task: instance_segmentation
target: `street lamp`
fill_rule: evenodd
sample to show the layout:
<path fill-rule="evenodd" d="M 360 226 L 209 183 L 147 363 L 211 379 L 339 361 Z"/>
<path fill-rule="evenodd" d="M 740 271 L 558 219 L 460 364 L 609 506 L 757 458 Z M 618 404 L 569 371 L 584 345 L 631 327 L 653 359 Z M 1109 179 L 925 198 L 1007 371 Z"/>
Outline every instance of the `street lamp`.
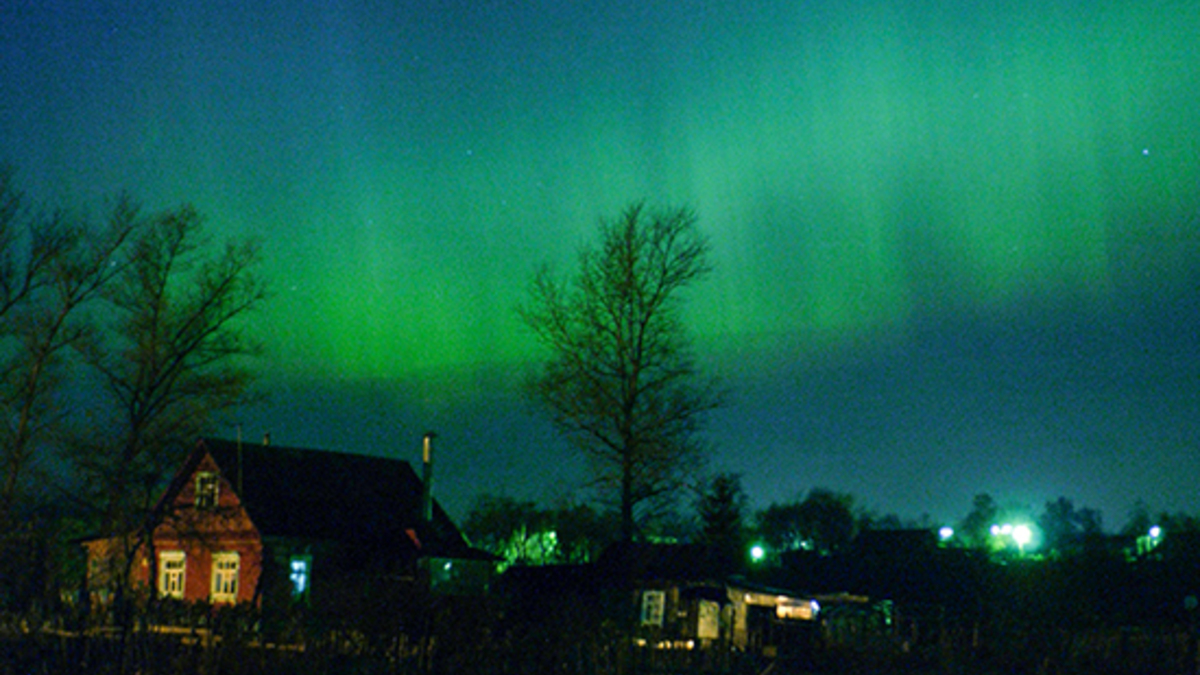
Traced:
<path fill-rule="evenodd" d="M 765 550 L 763 546 L 756 544 L 751 547 L 750 552 L 750 557 L 753 562 L 761 562 L 765 557 Z"/>
<path fill-rule="evenodd" d="M 1018 545 L 1019 551 L 1023 554 L 1025 545 L 1027 545 L 1032 539 L 1032 532 L 1029 526 L 1025 525 L 1015 525 L 1012 530 L 1012 537 L 1014 542 Z"/>

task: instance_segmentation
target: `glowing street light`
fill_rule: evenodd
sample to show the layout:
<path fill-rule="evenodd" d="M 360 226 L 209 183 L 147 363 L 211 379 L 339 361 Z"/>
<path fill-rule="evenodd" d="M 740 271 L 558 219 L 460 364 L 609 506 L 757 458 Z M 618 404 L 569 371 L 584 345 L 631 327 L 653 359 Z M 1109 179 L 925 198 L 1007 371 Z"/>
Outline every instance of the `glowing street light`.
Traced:
<path fill-rule="evenodd" d="M 1034 535 L 1032 528 L 1026 524 L 1002 523 L 1004 524 L 993 524 L 990 528 L 990 532 L 993 538 L 993 545 L 996 550 L 1007 548 L 1015 544 L 1018 548 L 1022 555 L 1026 546 L 1032 542 Z"/>
<path fill-rule="evenodd" d="M 750 557 L 753 562 L 759 562 L 763 560 L 765 556 L 765 550 L 763 546 L 755 544 L 757 545 L 752 546 L 750 550 Z"/>
<path fill-rule="evenodd" d="M 1012 528 L 1012 535 L 1013 540 L 1018 546 L 1020 552 L 1024 553 L 1024 548 L 1032 539 L 1032 532 L 1029 526 L 1025 525 L 1017 525 Z"/>

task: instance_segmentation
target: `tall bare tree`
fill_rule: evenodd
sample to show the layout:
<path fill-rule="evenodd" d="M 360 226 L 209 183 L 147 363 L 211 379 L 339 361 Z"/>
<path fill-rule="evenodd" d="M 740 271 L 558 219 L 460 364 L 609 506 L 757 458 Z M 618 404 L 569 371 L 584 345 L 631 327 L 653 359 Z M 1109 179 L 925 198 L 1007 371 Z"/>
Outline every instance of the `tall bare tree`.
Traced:
<path fill-rule="evenodd" d="M 202 234 L 201 218 L 194 208 L 186 206 L 142 219 L 119 277 L 105 289 L 109 321 L 102 332 L 81 351 L 87 363 L 96 368 L 113 409 L 112 426 L 79 446 L 74 456 L 103 508 L 104 530 L 113 533 L 141 524 L 125 520 L 130 516 L 141 517 L 165 471 L 174 465 L 181 453 L 209 425 L 213 417 L 246 401 L 254 377 L 247 357 L 257 353 L 257 346 L 246 338 L 243 319 L 264 300 L 267 291 L 257 272 L 261 254 L 253 242 L 230 243 L 214 251 Z"/>
<path fill-rule="evenodd" d="M 121 269 L 115 258 L 134 228 L 133 211 L 127 199 L 118 200 L 104 226 L 95 227 L 62 211 L 38 215 L 23 204 L 23 195 L 12 186 L 12 170 L 0 170 L 0 326 L 0 399 L 4 414 L 0 432 L 0 451 L 3 461 L 0 489 L 0 524 L 8 524 L 20 496 L 20 490 L 37 450 L 60 425 L 53 398 L 64 381 L 64 368 L 70 347 L 87 338 L 92 328 L 80 312 Z"/>
<path fill-rule="evenodd" d="M 710 272 L 708 241 L 697 232 L 695 215 L 687 209 L 652 211 L 636 203 L 614 221 L 600 223 L 600 244 L 581 249 L 577 273 L 567 279 L 557 279 L 546 266 L 532 280 L 529 301 L 517 310 L 550 355 L 528 388 L 533 398 L 546 406 L 557 426 L 593 461 L 599 484 L 617 493 L 623 540 L 634 538 L 637 511 L 678 490 L 687 471 L 704 458 L 700 433 L 704 414 L 720 404 L 720 391 L 698 371 L 681 311 L 685 291 Z"/>
<path fill-rule="evenodd" d="M 157 525 L 173 515 L 154 508 L 154 501 L 165 477 L 216 416 L 246 401 L 254 377 L 248 358 L 259 350 L 246 336 L 244 319 L 267 297 L 264 284 L 256 272 L 261 256 L 254 242 L 230 243 L 215 249 L 203 235 L 200 216 L 191 206 L 183 207 L 136 219 L 138 225 L 120 264 L 120 273 L 103 291 L 105 318 L 90 340 L 81 342 L 79 352 L 96 373 L 106 396 L 98 408 L 97 427 L 75 442 L 70 450 L 87 500 L 99 509 L 100 533 L 112 537 L 107 572 L 113 594 L 111 604 L 119 631 L 117 672 L 134 671 L 143 655 L 133 632 L 132 571 L 140 550 L 153 561 L 152 535 Z"/>

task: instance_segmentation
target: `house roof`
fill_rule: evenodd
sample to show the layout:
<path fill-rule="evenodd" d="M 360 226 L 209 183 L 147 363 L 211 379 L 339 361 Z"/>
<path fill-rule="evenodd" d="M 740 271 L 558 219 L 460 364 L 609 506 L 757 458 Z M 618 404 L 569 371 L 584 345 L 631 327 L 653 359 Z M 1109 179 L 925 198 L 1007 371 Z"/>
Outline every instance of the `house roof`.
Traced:
<path fill-rule="evenodd" d="M 422 556 L 472 558 L 488 555 L 472 549 L 435 499 L 430 523 L 422 520 L 422 482 L 407 461 L 383 457 L 257 444 L 207 438 L 200 441 L 177 480 L 187 480 L 206 453 L 211 456 L 263 536 L 329 540 L 369 545 L 390 542 L 407 544 L 415 534 Z"/>

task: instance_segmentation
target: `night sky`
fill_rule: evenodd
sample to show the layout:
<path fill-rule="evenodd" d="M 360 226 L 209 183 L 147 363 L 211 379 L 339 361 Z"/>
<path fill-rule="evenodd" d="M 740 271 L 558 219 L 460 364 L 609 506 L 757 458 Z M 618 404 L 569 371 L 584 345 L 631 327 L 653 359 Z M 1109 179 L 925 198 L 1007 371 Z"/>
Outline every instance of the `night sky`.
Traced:
<path fill-rule="evenodd" d="M 268 350 L 262 383 L 272 400 L 238 417 L 248 439 L 270 430 L 274 443 L 394 455 L 417 462 L 422 432 L 437 430 L 437 493 L 457 517 L 481 490 L 549 502 L 581 493 L 582 465 L 515 389 L 538 352 L 513 312 L 539 262 L 568 267 L 601 218 L 614 216 L 633 200 L 694 208 L 712 244 L 716 272 L 690 295 L 689 313 L 701 359 L 729 386 L 730 405 L 712 418 L 713 468 L 740 471 L 757 508 L 823 486 L 850 492 L 872 510 L 957 521 L 979 491 L 1036 513 L 1059 495 L 1103 511 L 1108 530 L 1120 528 L 1138 497 L 1155 510 L 1200 512 L 1200 2 L 1187 1 L 915 0 L 776 2 L 570 2 L 412 1 L 5 2 L 0 10 L 0 156 L 18 168 L 18 182 L 40 202 L 97 208 L 124 189 L 153 209 L 194 202 L 214 235 L 261 238 L 275 295 L 252 326 Z"/>

